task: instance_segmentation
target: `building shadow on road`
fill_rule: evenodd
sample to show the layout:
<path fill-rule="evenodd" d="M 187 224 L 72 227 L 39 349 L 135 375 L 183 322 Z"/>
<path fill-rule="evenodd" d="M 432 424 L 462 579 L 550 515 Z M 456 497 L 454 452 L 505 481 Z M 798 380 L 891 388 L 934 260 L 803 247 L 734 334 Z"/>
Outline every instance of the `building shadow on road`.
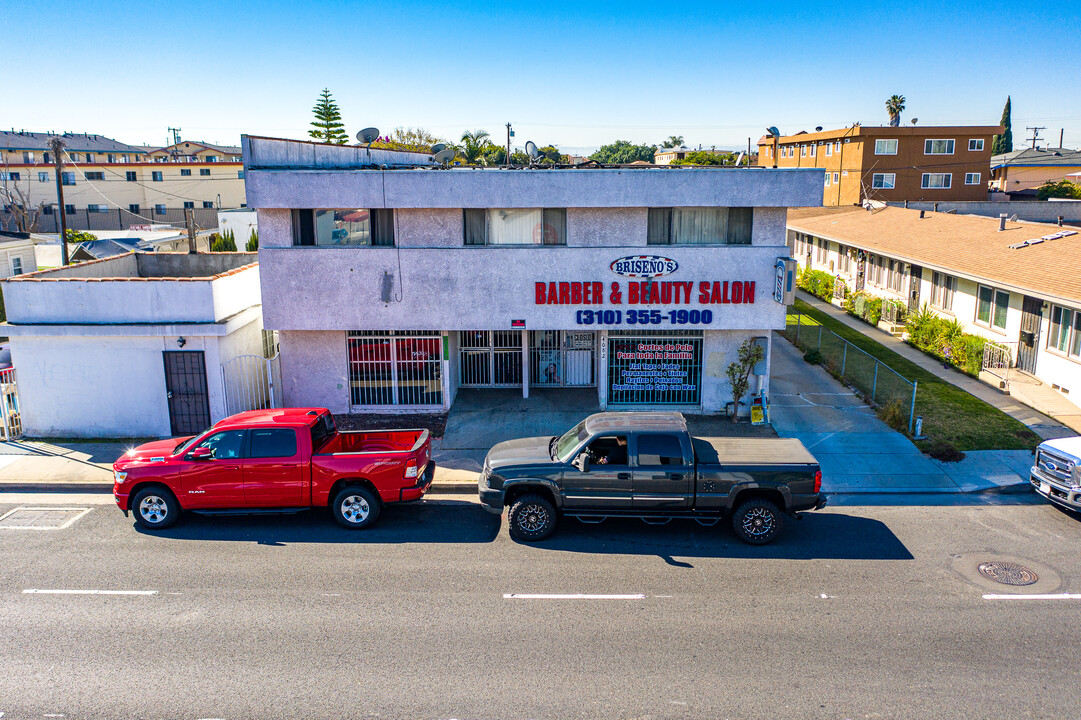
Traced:
<path fill-rule="evenodd" d="M 652 526 L 635 519 L 610 519 L 595 525 L 587 525 L 571 520 L 564 520 L 554 536 L 531 546 L 557 552 L 600 554 L 648 555 L 660 557 L 674 567 L 694 567 L 685 560 L 697 558 L 773 559 L 910 560 L 914 557 L 887 526 L 878 520 L 835 513 L 806 514 L 799 520 L 788 519 L 782 535 L 768 546 L 750 546 L 738 540 L 727 522 L 723 521 L 712 527 L 703 527 L 692 521 L 675 521 L 663 526 Z"/>
<path fill-rule="evenodd" d="M 228 515 L 210 516 L 187 512 L 175 526 L 163 530 L 148 531 L 135 524 L 136 531 L 148 536 L 172 540 L 247 542 L 270 546 L 285 546 L 293 544 L 324 543 L 367 545 L 388 544 L 423 544 L 492 543 L 500 531 L 500 518 L 489 513 L 476 503 L 461 501 L 442 501 L 437 504 L 421 502 L 384 507 L 374 527 L 362 530 L 350 530 L 337 524 L 327 508 L 317 508 L 290 515 Z"/>

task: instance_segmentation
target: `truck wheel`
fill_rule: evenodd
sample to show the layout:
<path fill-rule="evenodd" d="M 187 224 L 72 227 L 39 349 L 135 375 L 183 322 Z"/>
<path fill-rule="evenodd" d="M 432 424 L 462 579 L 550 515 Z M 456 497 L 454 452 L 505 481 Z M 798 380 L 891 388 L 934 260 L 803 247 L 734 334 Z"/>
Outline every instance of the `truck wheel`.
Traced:
<path fill-rule="evenodd" d="M 551 502 L 543 496 L 536 494 L 528 494 L 520 497 L 512 504 L 508 514 L 509 530 L 511 537 L 518 541 L 529 542 L 542 540 L 552 533 L 556 524 L 556 511 Z"/>
<path fill-rule="evenodd" d="M 181 513 L 180 505 L 171 491 L 163 487 L 152 486 L 141 489 L 137 492 L 132 500 L 131 505 L 136 523 L 143 528 L 150 530 L 164 529 L 172 525 L 178 520 Z"/>
<path fill-rule="evenodd" d="M 371 526 L 379 516 L 382 502 L 368 489 L 361 486 L 350 486 L 343 489 L 337 493 L 332 503 L 332 510 L 335 518 L 339 524 L 350 529 L 361 529 Z"/>
<path fill-rule="evenodd" d="M 774 540 L 779 534 L 783 526 L 783 515 L 775 503 L 763 498 L 755 498 L 740 504 L 734 513 L 732 519 L 733 528 L 737 536 L 744 542 L 755 545 L 764 545 Z"/>

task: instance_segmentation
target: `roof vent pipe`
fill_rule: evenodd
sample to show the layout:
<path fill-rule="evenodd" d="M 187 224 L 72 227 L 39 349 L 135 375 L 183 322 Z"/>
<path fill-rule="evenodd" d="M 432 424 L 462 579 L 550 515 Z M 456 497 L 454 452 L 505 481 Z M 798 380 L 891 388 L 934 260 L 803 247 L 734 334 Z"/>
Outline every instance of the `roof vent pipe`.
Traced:
<path fill-rule="evenodd" d="M 1059 227 L 1063 226 L 1064 218 L 1064 216 L 1060 215 L 1058 216 L 1057 217 L 1057 223 Z"/>
<path fill-rule="evenodd" d="M 1000 223 L 999 226 L 999 231 L 1004 231 L 1006 226 L 1007 214 L 1002 212 L 999 216 Z"/>
<path fill-rule="evenodd" d="M 937 213 L 939 204 L 936 201 L 933 205 L 933 211 Z"/>
<path fill-rule="evenodd" d="M 907 209 L 909 208 L 909 201 L 906 199 L 904 202 L 904 208 Z"/>
<path fill-rule="evenodd" d="M 922 219 L 926 218 L 925 217 L 925 210 L 922 210 L 921 208 L 919 218 Z"/>

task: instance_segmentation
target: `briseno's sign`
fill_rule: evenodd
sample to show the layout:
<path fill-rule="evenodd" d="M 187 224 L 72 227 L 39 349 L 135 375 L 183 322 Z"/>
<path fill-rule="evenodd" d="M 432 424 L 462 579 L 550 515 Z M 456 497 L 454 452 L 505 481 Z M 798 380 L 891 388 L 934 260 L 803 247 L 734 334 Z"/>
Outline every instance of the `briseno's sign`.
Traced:
<path fill-rule="evenodd" d="M 637 278 L 648 278 L 661 277 L 675 272 L 679 266 L 675 260 L 661 256 L 649 255 L 640 255 L 638 256 L 628 256 L 616 259 L 610 265 L 610 269 L 615 273 L 624 277 Z"/>

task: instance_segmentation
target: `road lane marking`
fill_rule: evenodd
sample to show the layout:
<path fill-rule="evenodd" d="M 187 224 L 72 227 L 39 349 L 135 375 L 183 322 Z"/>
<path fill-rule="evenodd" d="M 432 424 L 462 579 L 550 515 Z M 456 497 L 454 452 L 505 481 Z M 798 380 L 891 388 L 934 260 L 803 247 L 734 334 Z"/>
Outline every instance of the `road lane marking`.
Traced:
<path fill-rule="evenodd" d="M 68 518 L 58 525 L 0 525 L 0 529 L 5 530 L 57 530 L 66 529 L 79 519 L 91 512 L 92 508 L 86 507 L 24 507 L 20 506 L 9 511 L 0 517 L 1 522 L 20 512 L 44 512 L 61 513 L 66 512 L 75 514 Z"/>
<path fill-rule="evenodd" d="M 503 599 L 546 600 L 576 600 L 580 599 L 591 600 L 634 600 L 645 599 L 645 594 L 540 594 L 512 593 L 510 594 L 503 594 Z"/>
<path fill-rule="evenodd" d="M 22 594 L 44 594 L 67 595 L 110 595 L 133 596 L 146 596 L 158 594 L 158 591 L 148 590 L 93 590 L 71 589 L 23 589 Z"/>
<path fill-rule="evenodd" d="M 1060 599 L 1075 600 L 1081 600 L 1081 594 L 1062 593 L 1060 594 L 984 594 L 983 599 L 993 600 L 1010 599 L 1043 600 L 1056 600 Z"/>

